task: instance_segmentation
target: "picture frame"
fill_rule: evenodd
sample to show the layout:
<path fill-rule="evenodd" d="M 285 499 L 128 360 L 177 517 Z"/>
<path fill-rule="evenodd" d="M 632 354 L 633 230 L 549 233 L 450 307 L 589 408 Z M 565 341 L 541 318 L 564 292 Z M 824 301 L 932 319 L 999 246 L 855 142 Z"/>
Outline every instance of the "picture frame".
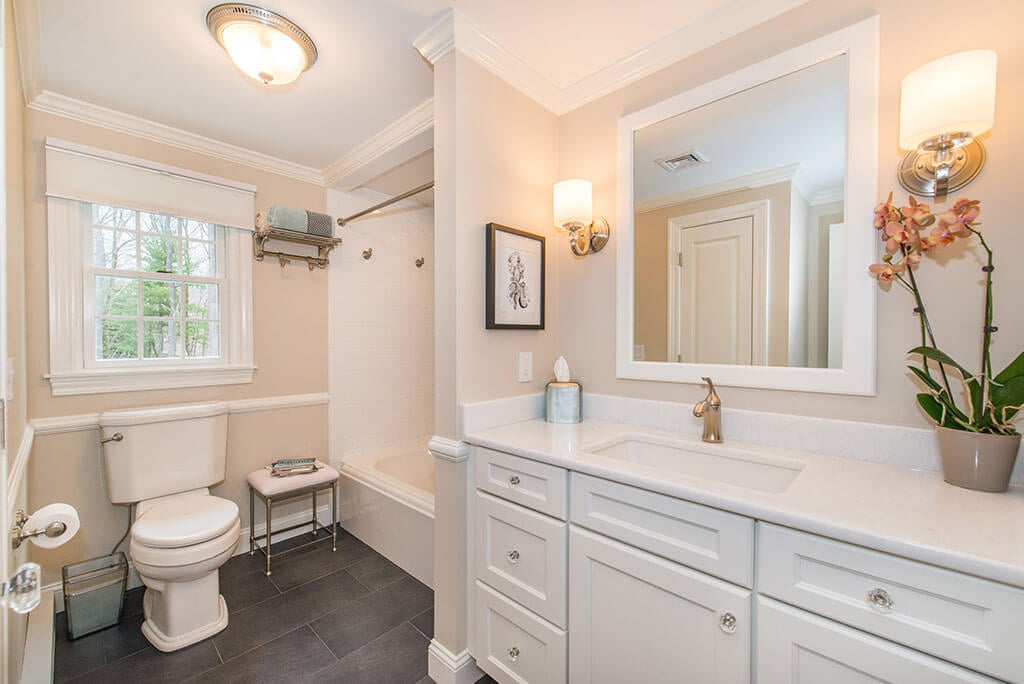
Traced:
<path fill-rule="evenodd" d="M 487 223 L 486 228 L 486 262 L 485 277 L 486 329 L 528 329 L 543 330 L 545 326 L 545 237 L 495 223 Z"/>

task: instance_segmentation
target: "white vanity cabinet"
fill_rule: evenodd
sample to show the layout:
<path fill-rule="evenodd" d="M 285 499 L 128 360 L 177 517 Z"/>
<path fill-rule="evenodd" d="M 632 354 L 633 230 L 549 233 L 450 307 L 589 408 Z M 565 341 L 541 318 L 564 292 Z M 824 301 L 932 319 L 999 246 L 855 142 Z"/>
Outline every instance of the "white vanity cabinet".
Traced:
<path fill-rule="evenodd" d="M 1024 684 L 1024 590 L 1018 588 L 631 486 L 477 446 L 474 451 L 476 477 L 473 590 L 476 601 L 473 652 L 480 667 L 502 684 L 664 682 L 791 684 L 1002 682 Z"/>
<path fill-rule="evenodd" d="M 573 684 L 643 682 L 745 683 L 750 681 L 751 591 L 744 589 L 591 532 L 573 527 L 570 534 L 569 641 L 569 679 Z"/>

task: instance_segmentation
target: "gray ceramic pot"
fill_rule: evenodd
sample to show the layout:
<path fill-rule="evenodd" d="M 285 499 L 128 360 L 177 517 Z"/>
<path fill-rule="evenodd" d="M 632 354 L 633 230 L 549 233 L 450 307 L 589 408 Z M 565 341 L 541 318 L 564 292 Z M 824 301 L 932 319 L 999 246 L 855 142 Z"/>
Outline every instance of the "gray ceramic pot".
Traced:
<path fill-rule="evenodd" d="M 1021 435 L 1001 435 L 977 433 L 940 427 L 935 428 L 943 464 L 945 482 L 967 489 L 990 492 L 1003 492 L 1007 490 L 1021 441 Z"/>

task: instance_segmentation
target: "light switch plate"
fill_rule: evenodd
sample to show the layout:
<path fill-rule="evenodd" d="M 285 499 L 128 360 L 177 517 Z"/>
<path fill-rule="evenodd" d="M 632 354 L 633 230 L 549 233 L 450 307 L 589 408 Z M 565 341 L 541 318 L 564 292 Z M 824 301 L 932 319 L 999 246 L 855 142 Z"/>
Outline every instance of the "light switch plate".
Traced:
<path fill-rule="evenodd" d="M 532 371 L 533 361 L 532 352 L 525 351 L 519 352 L 518 359 L 518 382 L 528 382 L 532 381 Z"/>

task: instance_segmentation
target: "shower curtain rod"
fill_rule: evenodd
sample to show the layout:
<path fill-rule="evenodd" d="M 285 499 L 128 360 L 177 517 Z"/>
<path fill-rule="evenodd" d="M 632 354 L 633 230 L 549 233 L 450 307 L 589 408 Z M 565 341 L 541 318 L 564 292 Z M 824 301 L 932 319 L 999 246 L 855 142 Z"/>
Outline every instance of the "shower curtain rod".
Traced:
<path fill-rule="evenodd" d="M 343 227 L 349 222 L 412 196 L 434 187 L 434 182 L 432 181 L 406 192 L 391 198 L 347 217 L 337 219 L 337 223 L 339 227 Z"/>

